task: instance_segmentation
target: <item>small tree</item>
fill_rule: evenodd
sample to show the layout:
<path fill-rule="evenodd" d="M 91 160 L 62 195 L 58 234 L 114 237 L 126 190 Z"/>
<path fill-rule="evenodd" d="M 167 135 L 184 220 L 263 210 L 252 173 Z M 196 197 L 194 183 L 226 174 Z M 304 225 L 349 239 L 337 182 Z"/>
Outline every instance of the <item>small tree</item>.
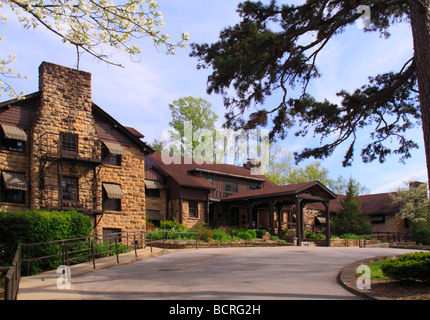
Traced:
<path fill-rule="evenodd" d="M 426 244 L 430 243 L 430 203 L 427 196 L 427 184 L 423 183 L 419 184 L 410 184 L 409 189 L 399 189 L 396 193 L 391 195 L 393 201 L 393 205 L 399 205 L 399 210 L 398 215 L 404 219 L 411 221 L 411 230 L 417 236 L 417 241 Z"/>
<path fill-rule="evenodd" d="M 331 229 L 333 234 L 337 234 L 339 235 L 348 233 L 359 234 L 366 234 L 371 232 L 371 228 L 370 224 L 366 222 L 365 217 L 362 213 L 361 208 L 361 204 L 358 198 L 359 190 L 357 183 L 354 179 L 350 178 L 348 183 L 348 187 L 345 200 L 341 201 L 341 208 L 333 219 L 331 223 Z"/>

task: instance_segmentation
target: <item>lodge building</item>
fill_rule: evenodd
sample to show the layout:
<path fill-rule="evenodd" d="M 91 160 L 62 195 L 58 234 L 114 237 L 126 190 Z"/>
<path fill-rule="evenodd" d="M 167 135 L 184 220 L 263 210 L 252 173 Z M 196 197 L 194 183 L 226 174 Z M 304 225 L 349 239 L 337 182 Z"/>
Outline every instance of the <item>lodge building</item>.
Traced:
<path fill-rule="evenodd" d="M 91 74 L 50 63 L 44 62 L 39 66 L 39 91 L 28 95 L 23 99 L 4 102 L 0 104 L 0 162 L 1 182 L 0 205 L 1 209 L 10 211 L 31 209 L 66 210 L 73 208 L 93 217 L 95 233 L 99 235 L 120 231 L 136 231 L 145 229 L 145 209 L 144 158 L 153 150 L 140 139 L 144 136 L 133 129 L 125 127 L 91 101 Z"/>
<path fill-rule="evenodd" d="M 167 156 L 154 151 L 142 141 L 143 135 L 136 130 L 122 125 L 91 100 L 91 74 L 43 61 L 39 68 L 39 90 L 20 99 L 0 103 L 0 209 L 12 211 L 32 209 L 65 210 L 73 208 L 90 216 L 94 222 L 94 234 L 106 236 L 115 232 L 146 230 L 147 220 L 156 225 L 163 219 L 174 219 L 191 228 L 203 223 L 212 227 L 231 226 L 242 228 L 263 228 L 275 235 L 286 229 L 292 230 L 297 236 L 299 246 L 303 238 L 303 227 L 313 223 L 330 235 L 330 215 L 335 213 L 339 206 L 339 197 L 318 181 L 283 186 L 277 186 L 263 175 L 254 174 L 256 163 L 249 162 L 241 166 L 213 163 L 198 164 L 192 159 L 180 158 L 170 162 L 162 161 Z M 373 216 L 375 224 L 381 224 L 384 213 Z M 330 246 L 330 236 L 326 243 Z"/>

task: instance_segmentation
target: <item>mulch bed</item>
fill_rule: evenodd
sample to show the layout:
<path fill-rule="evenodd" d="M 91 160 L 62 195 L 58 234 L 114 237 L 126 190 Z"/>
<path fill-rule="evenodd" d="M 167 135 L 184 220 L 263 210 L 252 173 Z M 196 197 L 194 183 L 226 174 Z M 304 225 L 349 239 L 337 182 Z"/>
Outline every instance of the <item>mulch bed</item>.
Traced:
<path fill-rule="evenodd" d="M 421 282 L 417 281 L 406 281 L 384 280 L 377 281 L 371 281 L 371 291 L 379 296 L 394 300 L 430 300 L 430 283 Z"/>

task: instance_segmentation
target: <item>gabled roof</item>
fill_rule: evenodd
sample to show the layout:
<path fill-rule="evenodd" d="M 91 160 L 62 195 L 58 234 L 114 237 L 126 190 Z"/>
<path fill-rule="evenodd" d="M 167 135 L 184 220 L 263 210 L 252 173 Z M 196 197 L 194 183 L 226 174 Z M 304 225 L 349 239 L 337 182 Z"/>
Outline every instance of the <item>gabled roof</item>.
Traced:
<path fill-rule="evenodd" d="M 21 128 L 25 130 L 30 130 L 34 121 L 36 117 L 40 99 L 40 92 L 36 92 L 25 96 L 24 95 L 23 99 L 16 99 L 10 100 L 0 103 L 0 123 L 11 125 Z"/>
<path fill-rule="evenodd" d="M 362 214 L 366 215 L 389 214 L 396 214 L 399 210 L 399 206 L 393 205 L 392 200 L 390 196 L 393 193 L 381 193 L 377 194 L 369 194 L 357 196 L 361 204 Z M 341 202 L 347 197 L 343 195 L 338 195 L 338 199 L 330 201 L 330 212 L 337 212 L 341 207 Z M 306 206 L 310 209 L 323 211 L 324 209 L 322 205 L 318 203 L 313 203 Z"/>
<path fill-rule="evenodd" d="M 139 139 L 143 137 L 143 135 L 133 128 L 123 126 L 116 120 L 102 109 L 93 103 L 92 112 L 100 139 L 108 141 L 137 146 L 147 153 L 153 152 L 153 150 L 146 144 Z M 40 103 L 40 92 L 36 92 L 22 97 L 22 99 L 16 99 L 5 101 L 0 103 L 0 124 L 5 124 L 12 125 L 25 130 L 30 130 L 36 118 Z"/>
<path fill-rule="evenodd" d="M 381 193 L 379 194 L 371 194 L 359 196 L 359 199 L 361 203 L 362 213 L 367 215 L 384 214 L 396 214 L 399 210 L 399 206 L 393 205 L 392 200 L 390 196 L 391 193 Z"/>
<path fill-rule="evenodd" d="M 244 200 L 258 198 L 273 196 L 291 195 L 295 195 L 317 188 L 324 192 L 326 196 L 330 199 L 336 199 L 336 195 L 328 189 L 318 181 L 312 181 L 308 182 L 281 186 L 276 185 L 267 187 L 260 189 L 250 190 L 246 192 L 239 193 L 223 199 L 223 201 Z"/>
<path fill-rule="evenodd" d="M 179 184 L 179 185 L 207 189 L 215 189 L 213 185 L 207 181 L 204 177 L 192 173 L 203 173 L 235 178 L 253 181 L 259 181 L 263 182 L 265 186 L 274 186 L 276 185 L 263 175 L 252 175 L 250 170 L 246 168 L 232 165 L 216 163 L 207 163 L 199 164 L 194 161 L 194 159 L 177 156 L 175 163 L 166 164 L 163 161 L 161 152 L 155 152 L 149 156 L 159 167 Z M 169 157 L 166 153 L 164 156 Z"/>

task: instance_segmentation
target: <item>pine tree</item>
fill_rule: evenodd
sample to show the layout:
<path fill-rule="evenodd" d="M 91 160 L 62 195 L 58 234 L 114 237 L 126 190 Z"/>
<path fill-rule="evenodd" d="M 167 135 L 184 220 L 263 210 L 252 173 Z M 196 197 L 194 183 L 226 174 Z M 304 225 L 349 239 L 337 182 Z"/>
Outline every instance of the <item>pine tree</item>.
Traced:
<path fill-rule="evenodd" d="M 354 179 L 350 178 L 348 183 L 348 187 L 345 199 L 341 203 L 341 208 L 338 212 L 333 219 L 331 223 L 331 229 L 333 234 L 340 235 L 350 233 L 359 235 L 371 233 L 371 226 L 366 221 L 366 219 L 361 210 L 361 204 L 358 197 L 359 191 L 358 185 Z"/>

